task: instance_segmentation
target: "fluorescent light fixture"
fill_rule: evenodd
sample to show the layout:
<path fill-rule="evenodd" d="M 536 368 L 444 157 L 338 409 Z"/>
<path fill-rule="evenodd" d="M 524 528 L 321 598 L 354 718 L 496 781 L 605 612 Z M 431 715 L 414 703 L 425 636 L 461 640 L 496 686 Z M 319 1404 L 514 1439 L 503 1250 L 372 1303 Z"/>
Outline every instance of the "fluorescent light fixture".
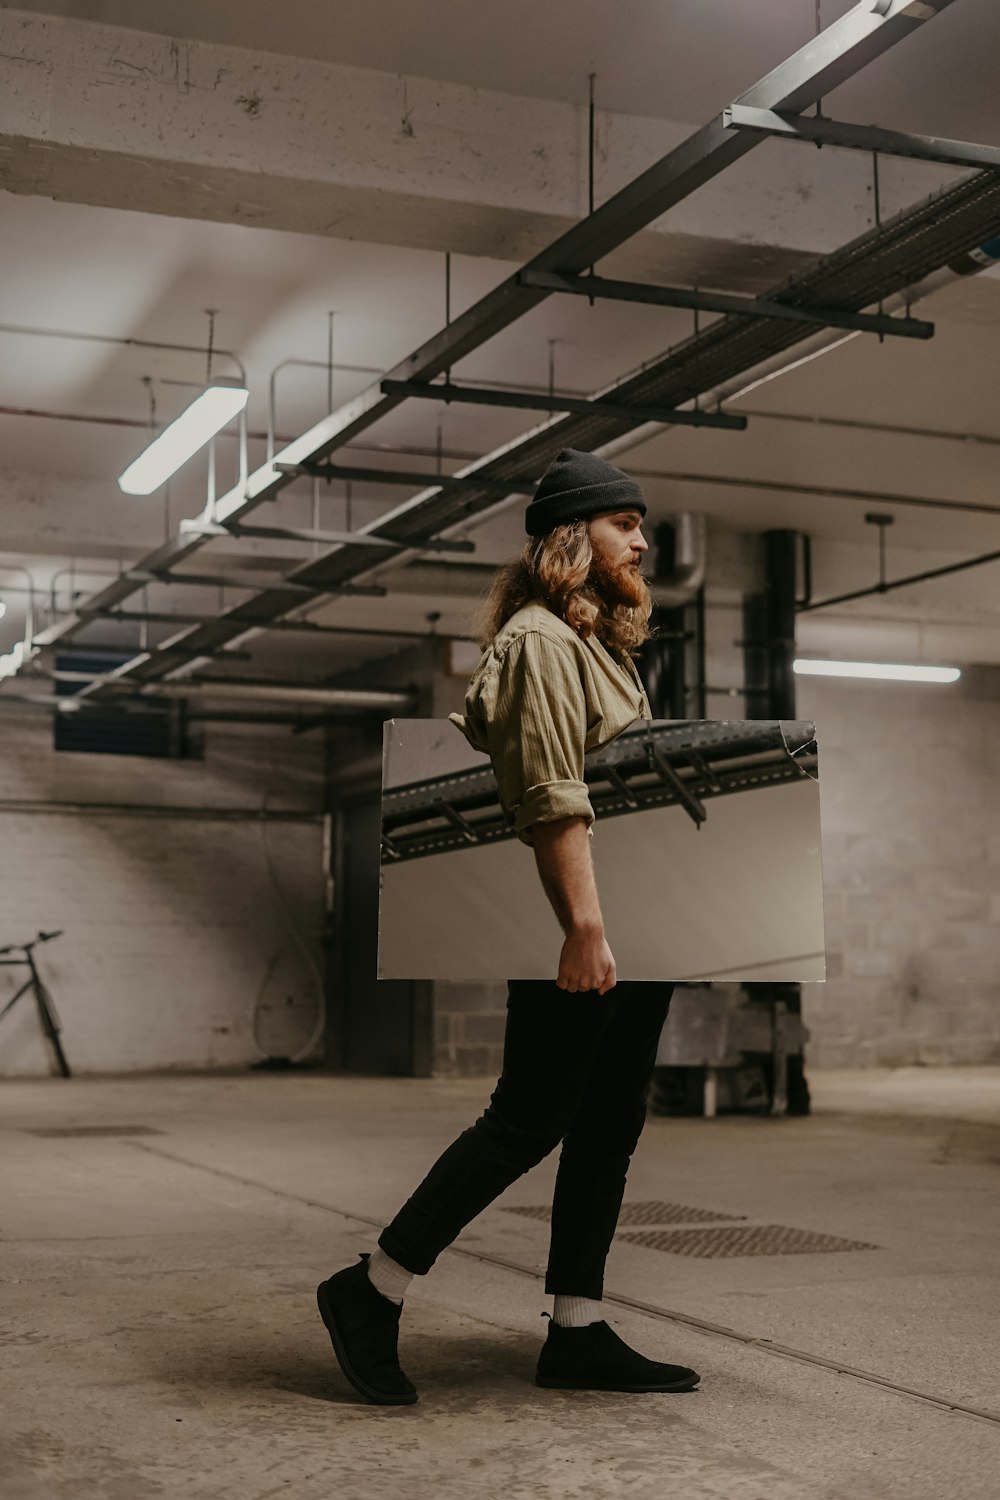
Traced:
<path fill-rule="evenodd" d="M 134 495 L 149 495 L 157 489 L 191 457 L 246 407 L 249 393 L 245 386 L 214 383 L 204 390 L 180 416 L 160 433 L 118 479 L 118 485 L 124 493 Z"/>
<path fill-rule="evenodd" d="M 809 675 L 941 683 L 956 681 L 961 675 L 960 669 L 952 667 L 940 667 L 921 665 L 888 664 L 862 661 L 794 659 L 793 669 L 796 674 Z"/>

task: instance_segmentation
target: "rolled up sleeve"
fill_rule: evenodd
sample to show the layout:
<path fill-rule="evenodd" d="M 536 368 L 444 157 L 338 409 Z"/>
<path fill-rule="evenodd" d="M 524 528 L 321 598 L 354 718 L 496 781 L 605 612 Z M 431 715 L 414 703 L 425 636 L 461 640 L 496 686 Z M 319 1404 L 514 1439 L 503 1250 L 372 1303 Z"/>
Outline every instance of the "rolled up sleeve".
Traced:
<path fill-rule="evenodd" d="M 586 727 L 586 699 L 578 668 L 570 651 L 535 630 L 514 639 L 482 685 L 481 700 L 489 748 L 501 802 L 511 819 L 517 837 L 532 846 L 531 825 L 572 816 L 585 817 L 589 829 L 595 817 L 583 776 Z"/>

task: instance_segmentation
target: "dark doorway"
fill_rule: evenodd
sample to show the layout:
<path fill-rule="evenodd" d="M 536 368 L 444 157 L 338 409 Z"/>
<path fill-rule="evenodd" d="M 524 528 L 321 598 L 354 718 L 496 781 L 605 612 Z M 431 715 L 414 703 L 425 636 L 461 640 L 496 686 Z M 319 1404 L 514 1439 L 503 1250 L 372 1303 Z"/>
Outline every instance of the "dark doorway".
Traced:
<path fill-rule="evenodd" d="M 332 1059 L 348 1071 L 381 1076 L 430 1076 L 431 1068 L 433 982 L 425 980 L 378 980 L 377 963 L 380 856 L 380 796 L 365 796 L 343 803 L 336 819 L 337 830 L 334 842 L 335 878 L 339 912 L 337 949 L 331 977 Z"/>

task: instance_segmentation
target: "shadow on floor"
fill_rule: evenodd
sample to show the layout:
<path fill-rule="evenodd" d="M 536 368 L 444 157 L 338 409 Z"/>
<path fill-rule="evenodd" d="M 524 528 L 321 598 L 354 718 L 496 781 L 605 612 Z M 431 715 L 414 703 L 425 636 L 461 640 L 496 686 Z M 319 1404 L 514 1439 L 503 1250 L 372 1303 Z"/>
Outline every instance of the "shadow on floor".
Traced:
<path fill-rule="evenodd" d="M 245 1338 L 228 1346 L 218 1336 L 210 1345 L 202 1338 L 197 1348 L 185 1346 L 172 1352 L 169 1362 L 151 1372 L 190 1392 L 242 1392 L 276 1390 L 335 1405 L 369 1407 L 369 1403 L 352 1389 L 339 1367 L 331 1346 L 327 1354 L 316 1353 L 311 1342 L 307 1352 L 297 1343 L 279 1348 L 263 1339 L 258 1349 L 249 1348 Z M 470 1336 L 465 1332 L 424 1334 L 414 1331 L 400 1340 L 401 1363 L 418 1388 L 425 1387 L 444 1397 L 461 1392 L 470 1405 L 496 1395 L 501 1387 L 509 1397 L 513 1389 L 535 1392 L 534 1373 L 541 1341 L 497 1329 L 495 1334 Z M 315 1343 L 328 1336 L 320 1327 Z"/>

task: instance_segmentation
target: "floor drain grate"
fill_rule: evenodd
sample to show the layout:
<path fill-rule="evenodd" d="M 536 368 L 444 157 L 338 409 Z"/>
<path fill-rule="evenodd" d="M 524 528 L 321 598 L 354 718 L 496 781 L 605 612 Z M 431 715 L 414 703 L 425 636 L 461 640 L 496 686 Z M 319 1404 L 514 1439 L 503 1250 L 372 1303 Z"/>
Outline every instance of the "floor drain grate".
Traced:
<path fill-rule="evenodd" d="M 97 1125 L 93 1126 L 74 1126 L 27 1129 L 23 1132 L 37 1137 L 48 1138 L 126 1137 L 162 1135 L 164 1132 L 145 1125 Z"/>
<path fill-rule="evenodd" d="M 725 1220 L 741 1219 L 746 1216 L 717 1212 L 682 1204 L 648 1201 L 637 1201 L 623 1203 L 618 1220 L 618 1224 L 687 1224 Z M 505 1206 L 505 1211 L 540 1220 L 548 1220 L 552 1212 L 548 1206 L 532 1205 L 528 1206 Z"/>
<path fill-rule="evenodd" d="M 877 1245 L 855 1241 L 831 1235 L 774 1225 L 755 1226 L 751 1225 L 635 1232 L 622 1235 L 618 1238 L 654 1249 L 685 1256 L 704 1258 L 719 1258 L 758 1255 L 777 1255 L 877 1249 Z"/>

